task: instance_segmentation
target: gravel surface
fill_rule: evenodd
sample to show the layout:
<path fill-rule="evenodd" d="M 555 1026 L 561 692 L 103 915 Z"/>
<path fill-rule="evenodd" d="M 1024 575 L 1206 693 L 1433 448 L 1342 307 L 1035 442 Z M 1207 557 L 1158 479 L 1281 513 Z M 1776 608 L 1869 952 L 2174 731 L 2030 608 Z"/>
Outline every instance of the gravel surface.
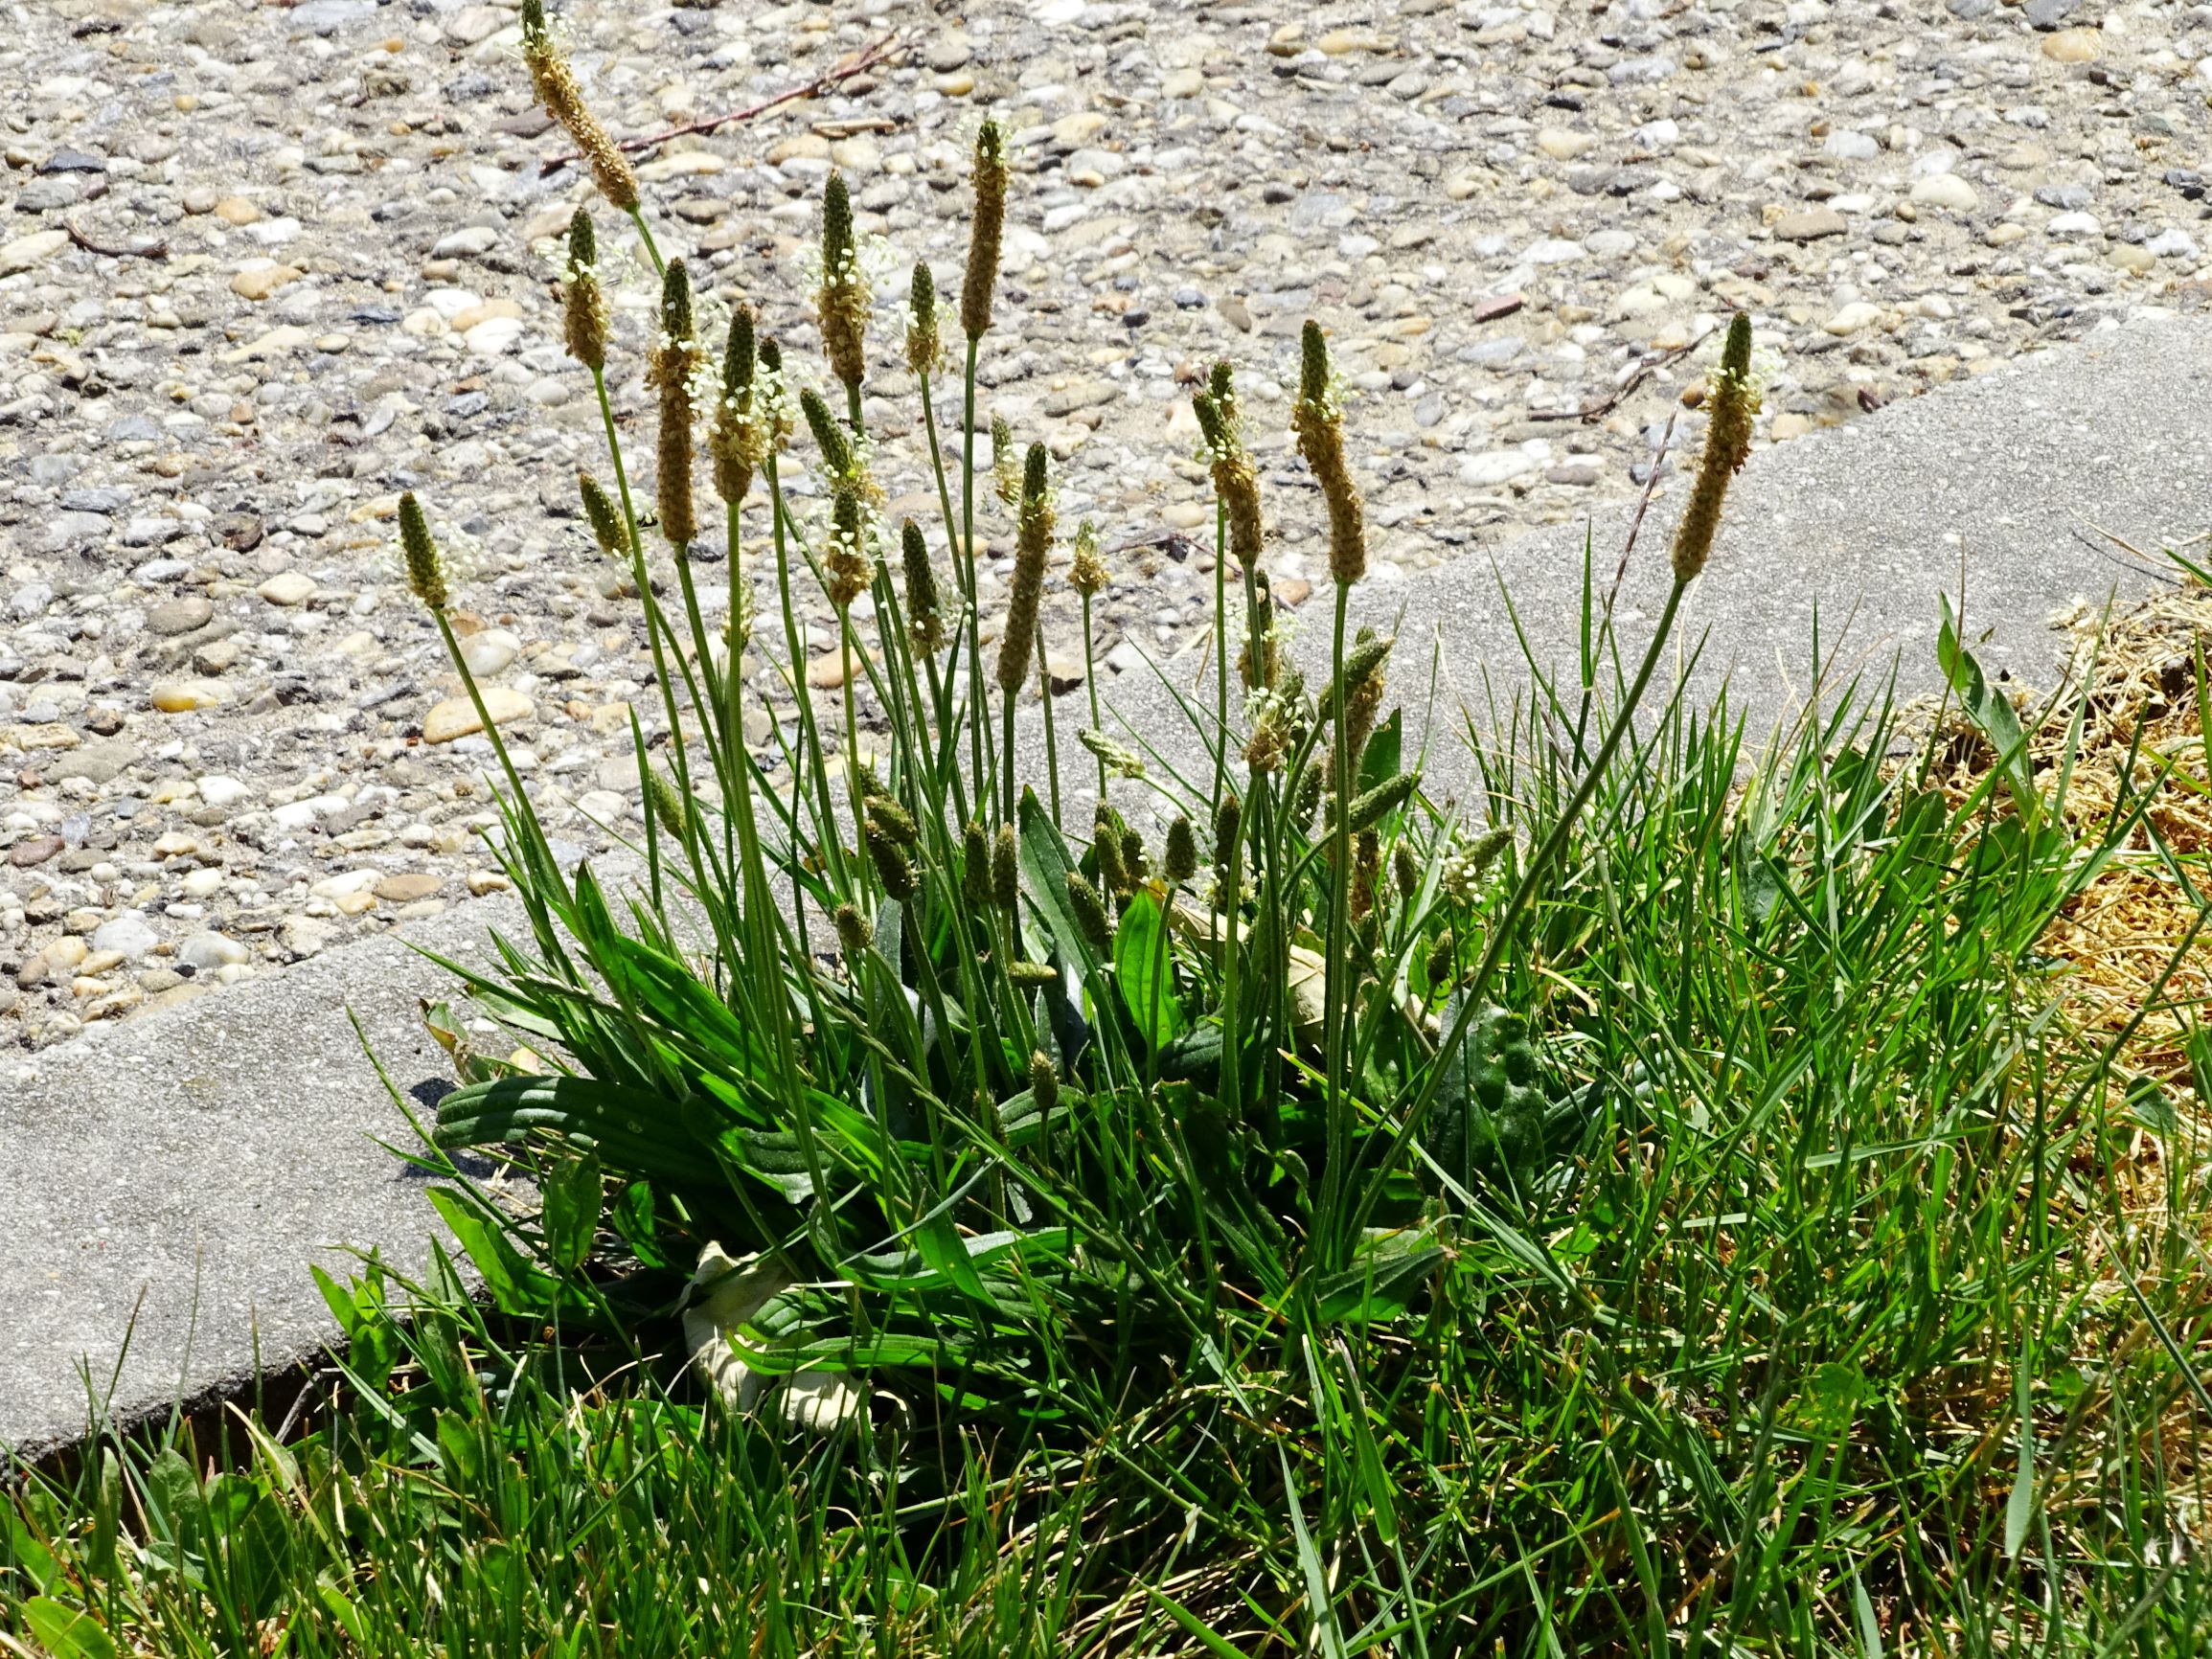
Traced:
<path fill-rule="evenodd" d="M 1641 0 L 1553 10 L 1475 4 L 1174 6 L 1099 0 L 659 8 L 571 0 L 559 15 L 597 109 L 620 134 L 647 133 L 762 102 L 896 32 L 898 54 L 827 96 L 650 151 L 641 170 L 664 248 L 691 253 L 715 299 L 751 298 L 801 366 L 819 362 L 797 260 L 832 165 L 853 183 L 863 229 L 955 285 L 965 239 L 967 147 L 987 109 L 1011 131 L 1018 177 L 984 404 L 1060 455 L 1062 524 L 1090 515 L 1117 554 L 1099 643 L 1108 675 L 1187 648 L 1211 599 L 1211 517 L 1185 391 L 1217 354 L 1240 362 L 1273 523 L 1276 593 L 1299 605 L 1321 577 L 1315 509 L 1282 432 L 1300 321 L 1317 314 L 1334 334 L 1383 582 L 1629 494 L 1698 359 L 1663 360 L 1596 420 L 1568 420 L 1743 306 L 1782 358 L 1760 441 L 1784 443 L 2151 309 L 2201 309 L 2212 284 L 2201 246 L 2212 7 L 1949 0 L 1948 6 Z M 279 966 L 499 885 L 484 847 L 486 743 L 451 716 L 458 685 L 389 561 L 397 493 L 413 487 L 479 568 L 461 597 L 471 657 L 514 712 L 512 735 L 555 832 L 582 852 L 636 814 L 628 705 L 656 727 L 642 632 L 574 512 L 574 466 L 602 463 L 590 382 L 563 356 L 546 246 L 588 187 L 529 100 L 513 8 L 428 0 L 38 1 L 5 6 L 6 216 L 0 238 L 0 1045 L 33 1046 Z M 933 522 L 910 388 L 897 363 L 900 277 L 881 283 L 870 420 L 892 510 Z M 618 299 L 615 409 L 645 469 L 651 405 L 639 374 L 652 296 L 634 261 Z M 1001 601 L 1010 528 L 992 508 L 983 596 Z M 2049 414 L 2023 417 L 2012 446 L 2032 457 Z M 703 566 L 709 610 L 728 605 L 728 571 Z"/>

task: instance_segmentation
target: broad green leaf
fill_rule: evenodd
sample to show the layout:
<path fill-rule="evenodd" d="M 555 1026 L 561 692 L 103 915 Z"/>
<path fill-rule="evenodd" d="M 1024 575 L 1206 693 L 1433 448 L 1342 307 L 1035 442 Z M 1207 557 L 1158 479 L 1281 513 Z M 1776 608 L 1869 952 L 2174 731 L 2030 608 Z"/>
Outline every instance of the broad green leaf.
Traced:
<path fill-rule="evenodd" d="M 2035 1470 L 2035 1442 L 2029 1396 L 2029 1381 L 2033 1366 L 2023 1358 L 2018 1386 L 2019 1421 L 2018 1468 L 2005 1510 L 2004 1547 L 2007 1558 L 2017 1558 L 2035 1512 L 2036 1477 Z"/>
<path fill-rule="evenodd" d="M 2035 785 L 2026 735 L 2011 703 L 2001 692 L 1992 688 L 1980 664 L 1960 642 L 1948 595 L 1939 595 L 1940 620 L 1937 651 L 1939 663 L 1968 715 L 1997 753 L 2000 773 L 2022 819 L 2033 829 L 2042 817 L 2043 803 Z"/>
<path fill-rule="evenodd" d="M 601 1167 L 596 1153 L 590 1152 L 563 1160 L 544 1178 L 542 1220 L 547 1250 L 557 1270 L 572 1272 L 589 1257 L 596 1236 L 602 1204 Z"/>
<path fill-rule="evenodd" d="M 171 1536 L 181 1540 L 190 1535 L 205 1516 L 199 1484 L 190 1465 L 177 1450 L 171 1446 L 158 1455 L 147 1468 L 144 1478 L 147 1491 Z"/>
<path fill-rule="evenodd" d="M 46 1598 L 37 1596 L 24 1604 L 23 1614 L 32 1635 L 54 1659 L 113 1659 L 116 1650 L 110 1638 L 91 1616 Z"/>
<path fill-rule="evenodd" d="M 1179 1034 L 1184 1024 L 1175 999 L 1166 929 L 1157 904 L 1149 893 L 1139 892 L 1122 919 L 1114 940 L 1115 978 L 1137 1031 L 1155 1052 Z"/>
<path fill-rule="evenodd" d="M 448 1188 L 431 1187 L 427 1195 L 482 1276 L 501 1310 L 517 1316 L 542 1312 L 557 1300 L 558 1284 L 553 1279 L 532 1267 L 502 1232 L 486 1223 L 462 1194 Z"/>

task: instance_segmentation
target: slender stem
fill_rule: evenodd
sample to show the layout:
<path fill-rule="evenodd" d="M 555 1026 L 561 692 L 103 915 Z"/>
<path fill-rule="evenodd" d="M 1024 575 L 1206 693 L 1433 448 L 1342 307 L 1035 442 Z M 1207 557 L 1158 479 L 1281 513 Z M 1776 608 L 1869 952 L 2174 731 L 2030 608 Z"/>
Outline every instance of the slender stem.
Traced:
<path fill-rule="evenodd" d="M 1084 648 L 1085 679 L 1088 692 L 1091 730 L 1104 735 L 1096 668 L 1092 612 L 1092 595 L 1086 591 L 1081 596 Z M 1096 756 L 1099 800 L 1106 799 L 1107 784 L 1106 762 L 1103 756 Z"/>
<path fill-rule="evenodd" d="M 976 797 L 980 801 L 991 798 L 989 762 L 988 698 L 980 664 L 980 611 L 974 540 L 975 386 L 980 336 L 968 340 L 964 379 L 961 520 L 960 545 L 955 549 L 955 561 L 967 572 L 969 602 L 967 628 L 970 720 Z"/>
<path fill-rule="evenodd" d="M 1052 815 L 1056 828 L 1061 826 L 1062 818 L 1054 711 L 1054 700 L 1049 665 L 1046 660 L 1043 630 L 1040 623 L 1037 628 L 1035 648 L 1038 667 L 1039 693 L 1043 713 L 1043 724 Z M 1010 774 L 1012 750 L 1010 746 Z"/>
<path fill-rule="evenodd" d="M 644 247 L 657 276 L 665 275 L 665 263 L 643 214 L 642 207 L 633 207 L 628 214 L 638 231 Z"/>
<path fill-rule="evenodd" d="M 1343 1035 L 1348 1005 L 1346 932 L 1350 869 L 1350 750 L 1346 716 L 1347 695 L 1344 670 L 1344 647 L 1351 583 L 1337 582 L 1333 631 L 1332 671 L 1334 690 L 1332 742 L 1334 801 L 1331 809 L 1331 871 L 1327 959 L 1323 974 L 1327 1102 L 1327 1141 L 1321 1213 L 1334 1222 L 1336 1203 L 1342 1193 L 1351 1141 L 1347 1080 L 1343 1076 Z"/>
<path fill-rule="evenodd" d="M 1217 520 L 1215 555 L 1216 599 L 1217 716 L 1215 745 L 1216 763 L 1211 804 L 1217 811 L 1227 784 L 1229 740 L 1227 648 L 1229 641 L 1229 625 L 1226 599 L 1225 569 L 1227 558 L 1227 517 L 1225 501 L 1217 496 Z"/>

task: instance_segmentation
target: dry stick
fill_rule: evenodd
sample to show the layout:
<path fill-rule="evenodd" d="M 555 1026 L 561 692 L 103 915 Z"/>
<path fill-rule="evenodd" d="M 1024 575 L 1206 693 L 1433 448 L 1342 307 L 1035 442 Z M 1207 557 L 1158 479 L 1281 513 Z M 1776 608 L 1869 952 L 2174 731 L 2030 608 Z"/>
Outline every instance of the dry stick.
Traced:
<path fill-rule="evenodd" d="M 903 47 L 896 30 L 866 48 L 860 56 L 755 105 L 703 120 L 677 125 L 658 132 L 619 141 L 618 148 L 626 151 L 641 151 L 680 137 L 707 133 L 725 125 L 749 120 L 790 102 L 811 97 L 878 64 Z M 566 165 L 584 159 L 581 152 L 571 151 L 546 159 L 540 165 L 541 177 Z"/>
<path fill-rule="evenodd" d="M 1588 424 L 1611 412 L 1653 372 L 1684 357 L 1702 344 L 1707 335 L 1702 335 L 1685 345 L 1643 359 L 1612 393 L 1595 402 L 1571 410 L 1533 411 L 1527 418 L 1533 421 L 1560 421 L 1573 420 Z"/>
<path fill-rule="evenodd" d="M 156 241 L 138 246 L 114 246 L 96 241 L 65 218 L 60 223 L 71 240 L 78 246 L 96 255 L 110 258 L 132 258 L 160 259 L 166 257 L 169 251 L 167 241 Z"/>

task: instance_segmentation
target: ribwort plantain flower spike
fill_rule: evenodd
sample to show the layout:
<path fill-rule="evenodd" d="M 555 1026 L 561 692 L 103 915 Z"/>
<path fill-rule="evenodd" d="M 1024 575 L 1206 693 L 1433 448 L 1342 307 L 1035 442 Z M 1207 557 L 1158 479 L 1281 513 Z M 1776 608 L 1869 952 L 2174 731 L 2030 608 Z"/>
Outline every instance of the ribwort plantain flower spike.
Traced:
<path fill-rule="evenodd" d="M 801 393 L 801 413 L 822 454 L 825 472 L 834 481 L 849 481 L 854 469 L 853 450 L 845 429 L 837 420 L 820 393 L 810 386 Z"/>
<path fill-rule="evenodd" d="M 673 838 L 682 842 L 687 832 L 689 814 L 683 796 L 673 782 L 664 773 L 648 763 L 643 772 L 644 789 L 650 799 L 656 819 Z"/>
<path fill-rule="evenodd" d="M 787 399 L 780 344 L 771 336 L 763 336 L 758 343 L 758 374 L 756 381 L 756 398 L 766 396 L 767 402 L 762 413 L 762 457 L 764 461 L 781 450 L 793 432 L 793 419 Z"/>
<path fill-rule="evenodd" d="M 636 173 L 623 152 L 586 104 L 574 70 L 547 29 L 542 0 L 523 0 L 521 18 L 522 52 L 533 81 L 534 92 L 549 116 L 566 129 L 588 162 L 601 193 L 618 212 L 635 213 L 641 202 Z"/>
<path fill-rule="evenodd" d="M 1015 911 L 1019 897 L 1018 846 L 1013 824 L 1001 824 L 993 843 L 991 880 L 992 903 L 1000 910 L 1011 917 Z"/>
<path fill-rule="evenodd" d="M 595 227 L 588 212 L 580 207 L 571 218 L 568 241 L 568 255 L 563 277 L 563 318 L 565 346 L 570 357 L 595 374 L 604 371 L 609 321 L 609 304 L 598 275 Z"/>
<path fill-rule="evenodd" d="M 1225 792 L 1214 815 L 1214 862 L 1218 870 L 1225 872 L 1235 857 L 1242 823 L 1241 800 L 1232 792 Z"/>
<path fill-rule="evenodd" d="M 741 304 L 734 307 L 724 353 L 721 389 L 708 441 L 717 495 L 733 507 L 743 499 L 764 450 L 754 394 L 759 356 L 752 307 Z"/>
<path fill-rule="evenodd" d="M 660 394 L 656 480 L 659 521 L 663 533 L 681 556 L 698 532 L 693 485 L 693 378 L 698 352 L 694 337 L 692 296 L 687 267 L 682 260 L 671 260 L 664 273 L 660 318 L 662 330 L 649 368 L 648 380 Z"/>
<path fill-rule="evenodd" d="M 849 389 L 857 390 L 866 374 L 865 332 L 871 298 L 867 279 L 860 264 L 848 189 L 841 172 L 832 170 L 825 186 L 821 236 L 821 284 L 816 295 L 817 318 L 833 375 Z"/>
<path fill-rule="evenodd" d="M 1753 375 L 1751 320 L 1747 312 L 1738 311 L 1731 321 L 1720 364 L 1711 377 L 1707 394 L 1708 422 L 1705 444 L 1687 505 L 1672 546 L 1672 568 L 1677 583 L 1687 583 L 1701 573 L 1710 556 L 1729 484 L 1748 457 L 1753 423 L 1760 407 L 1760 391 Z"/>
<path fill-rule="evenodd" d="M 1210 388 L 1194 394 L 1193 405 L 1208 453 L 1213 480 L 1228 519 L 1230 550 L 1241 569 L 1250 570 L 1262 554 L 1264 537 L 1256 471 L 1235 419 L 1233 397 L 1227 401 Z M 1218 371 L 1214 379 L 1226 385 L 1228 375 Z"/>
<path fill-rule="evenodd" d="M 903 903 L 914 895 L 916 884 L 912 863 L 904 851 L 886 839 L 872 835 L 865 837 L 866 850 L 886 894 L 893 899 Z"/>
<path fill-rule="evenodd" d="M 977 133 L 971 175 L 976 201 L 959 313 L 964 333 L 970 342 L 979 340 L 991 328 L 993 293 L 997 278 L 1010 177 L 1005 156 L 1003 135 L 996 122 L 986 120 Z"/>
<path fill-rule="evenodd" d="M 905 343 L 906 363 L 910 372 L 918 375 L 932 375 L 939 367 L 944 353 L 934 280 L 926 262 L 916 261 L 910 281 L 909 314 Z"/>
<path fill-rule="evenodd" d="M 903 520 L 901 534 L 904 601 L 909 636 L 917 651 L 933 652 L 943 648 L 947 636 L 940 592 L 923 531 L 912 517 Z"/>
<path fill-rule="evenodd" d="M 1300 395 L 1292 412 L 1292 424 L 1300 451 L 1320 487 L 1330 520 L 1330 566 L 1333 579 L 1341 586 L 1357 582 L 1365 573 L 1367 554 L 1362 505 L 1345 458 L 1341 410 L 1335 396 L 1326 338 L 1317 321 L 1308 319 L 1303 330 Z"/>
<path fill-rule="evenodd" d="M 1040 1051 L 1033 1051 L 1029 1067 L 1029 1081 L 1033 1100 L 1041 1117 L 1049 1119 L 1059 1104 L 1060 1085 L 1058 1076 L 1050 1058 Z"/>
<path fill-rule="evenodd" d="M 1100 552 L 1098 533 L 1092 521 L 1086 518 L 1080 522 L 1073 545 L 1073 557 L 1068 578 L 1069 584 L 1082 598 L 1092 598 L 1108 584 L 1108 574 Z"/>
<path fill-rule="evenodd" d="M 1049 456 L 1043 443 L 1033 443 L 1028 453 L 1021 489 L 1016 540 L 1015 566 L 1012 581 L 1007 621 L 996 668 L 996 683 L 1009 698 L 1015 696 L 1026 680 L 1034 646 L 1046 564 L 1055 524 L 1049 484 Z"/>
<path fill-rule="evenodd" d="M 1168 881 L 1178 886 L 1188 883 L 1196 874 L 1197 853 L 1195 832 L 1188 818 L 1179 814 L 1169 823 L 1163 859 L 1163 872 Z"/>
<path fill-rule="evenodd" d="M 633 552 L 627 527 L 616 503 L 589 472 L 579 471 L 578 482 L 585 517 L 599 549 L 609 557 L 627 563 Z"/>
<path fill-rule="evenodd" d="M 1103 955 L 1110 949 L 1111 928 L 1104 901 L 1098 890 L 1079 873 L 1070 870 L 1065 876 L 1065 884 L 1070 904 L 1078 929 L 1093 949 Z"/>
<path fill-rule="evenodd" d="M 832 531 L 824 561 L 827 595 L 839 613 L 846 612 L 870 584 L 870 566 L 866 552 L 865 511 L 858 492 L 848 486 L 837 490 L 832 504 Z"/>
<path fill-rule="evenodd" d="M 842 955 L 848 964 L 857 962 L 873 944 L 873 930 L 868 919 L 851 902 L 837 904 L 833 912 L 833 922 Z"/>
<path fill-rule="evenodd" d="M 969 909 L 979 914 L 989 909 L 993 902 L 990 838 L 985 826 L 980 819 L 971 821 L 964 828 L 962 850 L 962 896 Z"/>
<path fill-rule="evenodd" d="M 991 426 L 992 461 L 994 492 L 1004 506 L 1011 510 L 1018 508 L 1021 490 L 1021 471 L 1015 456 L 1015 445 L 1010 422 L 1003 417 L 993 417 Z"/>
<path fill-rule="evenodd" d="M 449 602 L 450 594 L 445 568 L 423 512 L 415 495 L 410 491 L 402 494 L 398 508 L 402 554 L 408 586 L 419 601 L 433 612 L 442 612 Z"/>

